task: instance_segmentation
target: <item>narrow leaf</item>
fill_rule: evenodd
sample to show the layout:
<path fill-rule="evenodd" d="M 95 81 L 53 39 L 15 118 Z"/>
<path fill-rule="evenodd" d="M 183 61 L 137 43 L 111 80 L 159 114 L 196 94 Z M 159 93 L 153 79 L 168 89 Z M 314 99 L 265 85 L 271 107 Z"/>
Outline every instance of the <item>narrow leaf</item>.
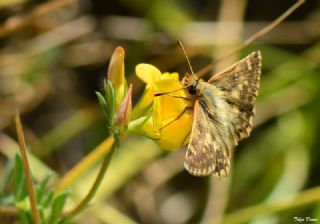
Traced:
<path fill-rule="evenodd" d="M 49 223 L 55 224 L 58 223 L 61 213 L 63 210 L 64 205 L 69 194 L 69 192 L 64 192 L 60 194 L 54 199 L 51 212 L 50 221 Z"/>
<path fill-rule="evenodd" d="M 14 191 L 15 201 L 17 202 L 23 200 L 27 195 L 27 189 L 25 177 L 22 162 L 22 160 L 19 154 L 16 154 L 15 161 L 15 166 L 14 183 L 15 181 L 14 187 Z"/>
<path fill-rule="evenodd" d="M 42 206 L 47 207 L 51 204 L 54 194 L 54 192 L 52 191 L 49 192 L 48 191 L 46 195 L 44 195 Z"/>
<path fill-rule="evenodd" d="M 39 204 L 43 204 L 41 203 L 45 200 L 43 200 L 44 193 L 46 192 L 48 183 L 51 177 L 51 175 L 47 175 L 36 188 L 36 196 L 38 203 Z"/>
<path fill-rule="evenodd" d="M 99 103 L 103 110 L 107 118 L 109 117 L 109 112 L 107 107 L 107 103 L 105 99 L 101 93 L 100 92 L 96 92 L 96 93 Z"/>

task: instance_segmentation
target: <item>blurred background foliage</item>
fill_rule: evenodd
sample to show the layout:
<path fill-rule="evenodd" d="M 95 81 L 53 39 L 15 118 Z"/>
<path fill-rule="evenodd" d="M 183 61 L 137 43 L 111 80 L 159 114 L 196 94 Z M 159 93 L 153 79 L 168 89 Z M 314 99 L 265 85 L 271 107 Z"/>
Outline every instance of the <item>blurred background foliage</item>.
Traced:
<path fill-rule="evenodd" d="M 133 102 L 138 101 L 144 87 L 134 74 L 135 65 L 144 62 L 151 63 L 163 71 L 178 71 L 181 76 L 188 70 L 185 58 L 176 44 L 176 39 L 180 39 L 189 53 L 193 67 L 197 71 L 235 47 L 278 16 L 293 4 L 294 0 L 277 1 L 241 0 L 154 0 L 78 0 L 0 0 L 0 202 L 4 204 L 14 189 L 12 176 L 17 143 L 13 120 L 16 109 L 21 112 L 32 171 L 35 180 L 40 181 L 50 177 L 49 185 L 55 187 L 81 161 L 91 152 L 97 152 L 84 169 L 73 170 L 73 180 L 64 186 L 72 193 L 67 206 L 72 207 L 88 190 L 95 176 L 104 151 L 106 132 L 102 111 L 99 107 L 95 92 L 102 90 L 102 81 L 106 75 L 108 61 L 114 49 L 121 45 L 126 51 L 125 67 L 128 83 L 133 83 Z M 320 0 L 308 0 L 285 21 L 253 44 L 223 61 L 214 69 L 218 71 L 254 50 L 261 49 L 263 59 L 263 71 L 255 125 L 251 137 L 241 142 L 235 153 L 231 176 L 220 180 L 193 177 L 183 169 L 184 147 L 174 152 L 166 153 L 145 137 L 127 136 L 120 149 L 116 154 L 99 190 L 89 208 L 76 217 L 74 223 L 166 223 L 170 224 L 189 223 L 294 223 L 294 217 L 320 219 L 320 137 L 320 77 L 319 73 L 320 49 Z M 16 218 L 1 214 L 0 208 L 0 223 L 13 223 Z"/>

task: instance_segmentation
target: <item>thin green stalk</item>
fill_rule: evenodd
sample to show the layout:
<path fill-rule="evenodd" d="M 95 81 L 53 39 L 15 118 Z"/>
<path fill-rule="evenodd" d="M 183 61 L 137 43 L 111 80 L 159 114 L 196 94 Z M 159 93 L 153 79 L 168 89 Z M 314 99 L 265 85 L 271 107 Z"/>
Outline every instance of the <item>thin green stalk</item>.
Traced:
<path fill-rule="evenodd" d="M 289 8 L 282 14 L 276 19 L 265 27 L 260 30 L 251 36 L 251 37 L 244 41 L 244 43 L 240 46 L 235 48 L 218 59 L 214 62 L 206 66 L 202 69 L 195 73 L 200 77 L 201 77 L 211 71 L 216 65 L 217 64 L 239 51 L 243 49 L 270 31 L 283 21 L 297 9 L 306 1 L 304 0 L 297 0 L 297 2 Z"/>
<path fill-rule="evenodd" d="M 27 155 L 26 150 L 25 141 L 24 137 L 23 130 L 19 114 L 17 113 L 16 112 L 15 120 L 17 133 L 18 137 L 19 147 L 21 155 L 23 166 L 24 172 L 25 172 L 27 188 L 31 207 L 32 217 L 34 223 L 36 224 L 40 224 L 40 219 L 39 212 L 37 208 L 36 200 L 36 196 L 34 192 L 34 188 L 31 173 Z"/>
<path fill-rule="evenodd" d="M 260 204 L 241 209 L 226 215 L 223 217 L 221 223 L 230 224 L 245 223 L 256 218 L 277 213 L 287 210 L 305 206 L 309 205 L 313 203 L 316 203 L 320 201 L 320 187 L 314 187 L 316 188 L 309 189 L 302 192 L 295 197 L 291 196 L 284 197 L 273 201 Z M 219 218 L 210 219 L 204 222 L 206 223 L 215 223 Z"/>
<path fill-rule="evenodd" d="M 85 108 L 81 109 L 62 122 L 56 127 L 42 137 L 40 141 L 33 147 L 32 151 L 38 158 L 42 158 L 47 156 L 54 151 L 59 147 L 64 144 L 79 133 L 85 129 L 89 126 L 99 118 L 99 109 L 95 106 L 88 106 Z"/>
<path fill-rule="evenodd" d="M 101 166 L 98 174 L 91 188 L 88 193 L 77 206 L 70 211 L 69 211 L 62 215 L 67 218 L 70 218 L 76 215 L 77 214 L 89 204 L 99 187 L 106 172 L 108 168 L 112 157 L 118 144 L 117 143 L 116 139 L 113 143 L 113 144 L 109 153 L 105 155 Z"/>

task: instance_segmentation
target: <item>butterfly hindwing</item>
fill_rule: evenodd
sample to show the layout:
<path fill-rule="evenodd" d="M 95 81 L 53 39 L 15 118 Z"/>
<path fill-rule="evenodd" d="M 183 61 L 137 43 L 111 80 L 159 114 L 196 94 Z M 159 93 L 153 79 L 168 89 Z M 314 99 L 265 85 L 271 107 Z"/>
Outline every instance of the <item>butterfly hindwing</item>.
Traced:
<path fill-rule="evenodd" d="M 207 106 L 204 106 L 203 102 L 200 98 L 198 102 L 197 100 L 194 107 L 194 117 L 192 131 L 187 151 L 184 165 L 187 171 L 193 175 L 198 176 L 206 176 L 211 174 L 211 173 L 218 177 L 227 175 L 229 171 L 230 163 L 230 156 L 229 151 L 224 149 L 224 143 L 221 143 L 221 132 L 211 118 L 207 111 Z"/>

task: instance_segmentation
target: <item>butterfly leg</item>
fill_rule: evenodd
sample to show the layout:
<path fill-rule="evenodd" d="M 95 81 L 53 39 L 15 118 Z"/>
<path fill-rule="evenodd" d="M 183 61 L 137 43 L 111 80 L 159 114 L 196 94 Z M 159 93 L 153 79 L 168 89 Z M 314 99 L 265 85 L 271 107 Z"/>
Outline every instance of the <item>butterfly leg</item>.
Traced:
<path fill-rule="evenodd" d="M 177 92 L 182 90 L 185 88 L 181 88 L 167 92 L 163 92 L 157 93 L 154 94 L 155 97 L 165 95 L 169 95 L 171 93 Z"/>
<path fill-rule="evenodd" d="M 189 110 L 191 110 L 194 108 L 192 107 L 185 107 L 183 111 L 174 119 L 163 126 L 159 129 L 160 131 L 168 126 L 174 122 L 180 119 L 183 115 L 185 113 Z"/>
<path fill-rule="evenodd" d="M 179 96 L 168 93 L 158 93 L 154 95 L 154 97 L 163 96 L 161 95 L 170 96 L 176 98 L 182 99 L 189 100 L 191 101 L 192 99 L 187 97 Z"/>
<path fill-rule="evenodd" d="M 176 98 L 187 100 L 191 100 L 190 101 L 194 99 L 191 98 L 180 96 L 170 94 L 166 94 L 166 96 L 170 96 Z"/>

